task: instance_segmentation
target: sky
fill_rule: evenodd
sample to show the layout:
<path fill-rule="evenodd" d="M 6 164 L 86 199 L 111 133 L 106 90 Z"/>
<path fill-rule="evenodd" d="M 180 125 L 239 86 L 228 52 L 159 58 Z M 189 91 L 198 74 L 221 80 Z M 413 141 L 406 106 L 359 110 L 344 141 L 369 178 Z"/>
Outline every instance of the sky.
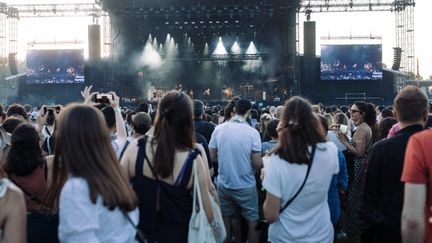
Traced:
<path fill-rule="evenodd" d="M 394 13 L 386 12 L 348 12 L 344 13 L 312 13 L 311 20 L 316 21 L 317 27 L 317 54 L 319 54 L 320 36 L 363 36 L 367 35 L 382 36 L 383 52 L 383 61 L 388 67 L 392 67 L 393 57 L 393 48 L 395 45 L 395 22 Z M 27 43 L 45 41 L 49 42 L 62 41 L 72 42 L 76 41 L 84 43 L 78 44 L 70 44 L 66 46 L 57 46 L 57 48 L 84 48 L 87 56 L 87 25 L 92 23 L 92 17 L 75 17 L 71 18 L 22 18 L 19 22 L 19 39 L 18 59 L 25 59 L 27 49 L 36 48 Z M 417 0 L 415 10 L 415 55 L 419 62 L 420 75 L 427 79 L 432 73 L 432 36 L 430 33 L 430 9 L 432 9 L 432 1 L 428 0 Z M 8 4 L 55 3 L 93 3 L 95 0 L 2 0 Z M 39 46 L 37 48 L 54 48 L 54 46 Z M 300 22 L 305 21 L 305 17 L 301 15 Z M 302 52 L 302 44 L 299 51 Z M 301 35 L 300 44 L 302 41 L 302 33 Z"/>

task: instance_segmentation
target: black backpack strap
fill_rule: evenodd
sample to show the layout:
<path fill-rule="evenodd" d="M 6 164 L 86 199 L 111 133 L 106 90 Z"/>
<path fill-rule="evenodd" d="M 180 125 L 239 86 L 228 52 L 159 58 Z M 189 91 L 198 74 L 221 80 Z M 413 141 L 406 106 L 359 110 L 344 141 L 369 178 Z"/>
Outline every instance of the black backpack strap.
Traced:
<path fill-rule="evenodd" d="M 315 145 L 312 149 L 311 158 L 311 160 L 309 164 L 308 165 L 307 172 L 304 180 L 301 186 L 295 195 L 288 201 L 286 203 L 283 207 L 284 208 L 280 209 L 279 214 L 281 214 L 295 199 L 300 193 L 305 185 L 306 182 L 308 178 L 312 165 L 316 148 Z"/>

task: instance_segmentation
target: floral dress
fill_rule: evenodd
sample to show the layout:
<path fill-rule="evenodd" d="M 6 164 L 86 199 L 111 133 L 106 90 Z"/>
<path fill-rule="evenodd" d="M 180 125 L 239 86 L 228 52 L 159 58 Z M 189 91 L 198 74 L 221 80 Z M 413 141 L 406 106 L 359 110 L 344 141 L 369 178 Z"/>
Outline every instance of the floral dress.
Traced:
<path fill-rule="evenodd" d="M 345 221 L 344 228 L 344 232 L 349 236 L 357 236 L 359 233 L 359 216 L 365 181 L 368 161 L 368 151 L 370 150 L 370 146 L 371 142 L 369 142 L 369 145 L 365 148 L 366 150 L 365 154 L 360 157 L 355 156 L 353 159 L 353 173 L 352 178 L 347 178 L 351 181 L 349 187 L 346 202 Z M 351 139 L 351 143 L 354 147 L 356 146 L 355 142 Z"/>

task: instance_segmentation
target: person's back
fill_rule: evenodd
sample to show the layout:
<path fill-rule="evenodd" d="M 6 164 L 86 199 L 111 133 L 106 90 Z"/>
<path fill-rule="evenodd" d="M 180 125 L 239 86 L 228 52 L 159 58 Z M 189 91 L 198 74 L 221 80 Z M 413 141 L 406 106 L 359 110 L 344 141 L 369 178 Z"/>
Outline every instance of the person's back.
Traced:
<path fill-rule="evenodd" d="M 0 242 L 6 242 L 23 243 L 27 242 L 26 239 L 26 217 L 24 197 L 23 193 L 11 182 L 7 178 L 3 178 L 2 170 L 0 167 L 0 222 L 3 222 L 0 226 Z"/>
<path fill-rule="evenodd" d="M 338 166 L 337 148 L 332 142 L 325 142 L 317 145 L 310 173 L 305 185 L 300 193 L 295 199 L 279 216 L 278 220 L 269 227 L 269 241 L 274 242 L 331 242 L 328 240 L 333 238 L 333 228 L 330 219 L 330 213 L 327 201 L 328 193 L 332 176 L 338 173 Z M 302 165 L 291 163 L 282 159 L 277 155 L 272 155 L 270 160 L 265 169 L 265 178 L 262 185 L 273 194 L 281 199 L 281 207 L 294 196 L 301 186 L 304 180 L 307 169 L 307 165 Z M 273 187 L 277 183 L 281 184 L 279 188 Z"/>
<path fill-rule="evenodd" d="M 395 108 L 394 112 L 401 126 L 401 130 L 393 137 L 380 141 L 374 145 L 370 159 L 369 159 L 363 196 L 364 203 L 363 222 L 363 238 L 369 237 L 371 242 L 402 242 L 400 231 L 401 219 L 404 197 L 404 184 L 400 179 L 404 165 L 404 159 L 407 145 L 410 137 L 423 130 L 424 125 L 427 118 L 427 111 L 428 101 L 426 96 L 418 88 L 412 87 L 407 87 L 399 93 L 394 102 Z M 390 230 L 394 234 L 387 234 Z"/>
<path fill-rule="evenodd" d="M 218 151 L 218 161 L 219 169 L 218 182 L 228 188 L 235 189 L 250 187 L 255 185 L 255 179 L 252 165 L 251 156 L 252 151 L 261 152 L 261 145 L 258 131 L 247 124 L 246 122 L 231 121 L 219 125 L 215 130 L 211 142 L 209 146 L 213 148 L 217 147 Z"/>
<path fill-rule="evenodd" d="M 132 182 L 133 188 L 137 194 L 140 204 L 140 218 L 142 219 L 139 226 L 151 239 L 160 242 L 170 242 L 176 238 L 181 242 L 185 242 L 188 230 L 188 224 L 192 211 L 192 202 L 193 198 L 191 192 L 193 184 L 192 175 L 193 161 L 196 159 L 188 160 L 192 151 L 181 151 L 176 153 L 174 161 L 174 170 L 172 176 L 163 179 L 153 173 L 154 167 L 153 160 L 155 155 L 151 152 L 155 149 L 150 146 L 151 142 L 146 137 L 130 144 L 131 149 L 127 149 L 127 154 L 137 154 L 134 168 L 134 172 L 143 171 L 143 174 L 135 174 L 132 178 Z"/>
<path fill-rule="evenodd" d="M 200 101 L 195 99 L 194 104 L 194 119 L 195 131 L 204 136 L 208 143 L 209 141 L 210 143 L 211 136 L 214 130 L 216 125 L 210 122 L 204 120 L 205 113 L 204 108 L 204 104 Z"/>
<path fill-rule="evenodd" d="M 113 149 L 110 143 L 109 131 L 102 113 L 94 107 L 89 105 L 69 105 L 60 115 L 53 166 L 53 172 L 52 181 L 45 204 L 50 208 L 59 209 L 59 221 L 58 234 L 60 242 L 135 242 L 136 230 L 138 219 L 137 199 L 127 180 L 126 175 L 117 160 Z"/>
<path fill-rule="evenodd" d="M 118 208 L 111 210 L 106 207 L 101 196 L 97 197 L 96 203 L 93 203 L 88 195 L 90 195 L 88 183 L 84 178 L 76 177 L 69 177 L 62 189 L 60 197 L 60 214 L 59 239 L 63 242 L 76 242 L 84 240 L 86 242 L 92 242 L 97 239 L 100 242 L 134 242 L 135 235 L 129 233 L 135 231 L 134 226 L 129 223 L 129 221 L 122 211 Z M 138 209 L 129 213 L 129 217 L 136 223 L 138 214 Z M 79 234 L 72 234 L 69 232 L 79 232 Z M 98 226 L 103 224 L 103 228 Z M 84 204 L 89 206 L 83 207 Z"/>
<path fill-rule="evenodd" d="M 402 214 L 402 221 L 401 225 L 402 231 L 402 238 L 404 242 L 432 242 L 432 224 L 430 224 L 428 220 L 432 215 L 430 209 L 432 205 L 432 181 L 429 175 L 432 174 L 432 155 L 429 151 L 432 145 L 432 130 L 428 129 L 411 136 L 407 146 L 402 176 L 401 181 L 405 183 L 404 194 L 404 204 Z"/>
<path fill-rule="evenodd" d="M 193 149 L 195 145 L 193 141 L 194 137 L 191 101 L 186 95 L 178 92 L 172 91 L 163 98 L 158 108 L 154 129 L 149 130 L 150 135 L 132 142 L 124 153 L 121 163 L 131 181 L 139 200 L 140 216 L 139 228 L 149 237 L 151 242 L 187 242 L 189 221 L 192 213 L 193 196 L 191 192 L 193 185 L 193 167 L 196 163 L 201 191 L 208 191 L 207 182 L 210 181 L 208 170 L 201 157 L 197 151 Z M 203 202 L 209 198 L 207 193 L 203 193 Z M 211 210 L 208 204 L 204 203 L 204 210 Z"/>
<path fill-rule="evenodd" d="M 331 142 L 326 142 L 325 131 L 314 113 L 309 102 L 300 97 L 292 97 L 286 103 L 278 129 L 280 142 L 273 152 L 269 162 L 264 167 L 264 175 L 263 186 L 266 190 L 266 197 L 263 208 L 264 215 L 269 224 L 268 242 L 281 242 L 328 243 L 333 242 L 334 233 L 327 200 L 330 185 L 333 175 L 338 173 L 339 169 L 338 153 L 336 145 Z"/>
<path fill-rule="evenodd" d="M 47 177 L 47 166 L 45 160 L 43 159 L 42 152 L 39 146 L 39 137 L 37 132 L 30 124 L 23 124 L 18 126 L 12 134 L 11 139 L 11 146 L 6 158 L 6 162 L 4 167 L 10 178 L 25 194 L 27 194 L 26 200 L 27 212 L 39 211 L 43 208 L 41 203 L 45 198 L 48 188 L 46 179 Z"/>
<path fill-rule="evenodd" d="M 236 115 L 229 121 L 216 127 L 209 144 L 210 152 L 211 156 L 218 159 L 218 166 L 217 188 L 219 196 L 222 214 L 227 232 L 227 239 L 231 239 L 231 221 L 239 209 L 242 215 L 248 223 L 248 239 L 250 243 L 258 242 L 259 234 L 256 230 L 259 218 L 258 205 L 258 196 L 256 188 L 256 183 L 254 175 L 254 168 L 258 169 L 262 168 L 261 150 L 261 140 L 258 131 L 250 126 L 246 120 L 249 115 L 252 105 L 249 100 L 240 99 L 235 104 L 234 110 Z"/>

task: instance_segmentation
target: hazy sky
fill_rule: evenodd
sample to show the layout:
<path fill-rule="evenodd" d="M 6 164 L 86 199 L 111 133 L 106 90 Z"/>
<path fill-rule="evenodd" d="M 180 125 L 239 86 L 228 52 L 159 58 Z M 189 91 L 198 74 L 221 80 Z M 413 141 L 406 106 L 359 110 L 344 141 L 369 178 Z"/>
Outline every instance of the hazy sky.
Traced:
<path fill-rule="evenodd" d="M 383 61 L 387 66 L 391 67 L 393 60 L 393 48 L 395 45 L 395 24 L 394 13 L 386 12 L 371 12 L 357 13 L 349 12 L 347 13 L 332 13 L 312 14 L 312 20 L 317 21 L 317 44 L 319 48 L 321 36 L 329 36 L 369 35 L 382 36 L 383 52 Z M 76 40 L 85 42 L 86 44 L 72 45 L 72 47 L 87 49 L 87 25 L 93 21 L 90 17 L 84 17 L 80 18 L 24 18 L 19 21 L 19 58 L 23 59 L 28 48 L 27 43 L 35 41 L 72 41 Z M 415 56 L 419 59 L 420 69 L 420 75 L 427 79 L 432 73 L 432 36 L 430 33 L 430 9 L 432 9 L 432 1 L 428 0 L 417 0 L 415 10 Z M 94 2 L 94 0 L 2 0 L 7 3 L 12 4 L 47 3 L 77 3 Z M 302 14 L 301 21 L 302 23 L 305 19 Z"/>

